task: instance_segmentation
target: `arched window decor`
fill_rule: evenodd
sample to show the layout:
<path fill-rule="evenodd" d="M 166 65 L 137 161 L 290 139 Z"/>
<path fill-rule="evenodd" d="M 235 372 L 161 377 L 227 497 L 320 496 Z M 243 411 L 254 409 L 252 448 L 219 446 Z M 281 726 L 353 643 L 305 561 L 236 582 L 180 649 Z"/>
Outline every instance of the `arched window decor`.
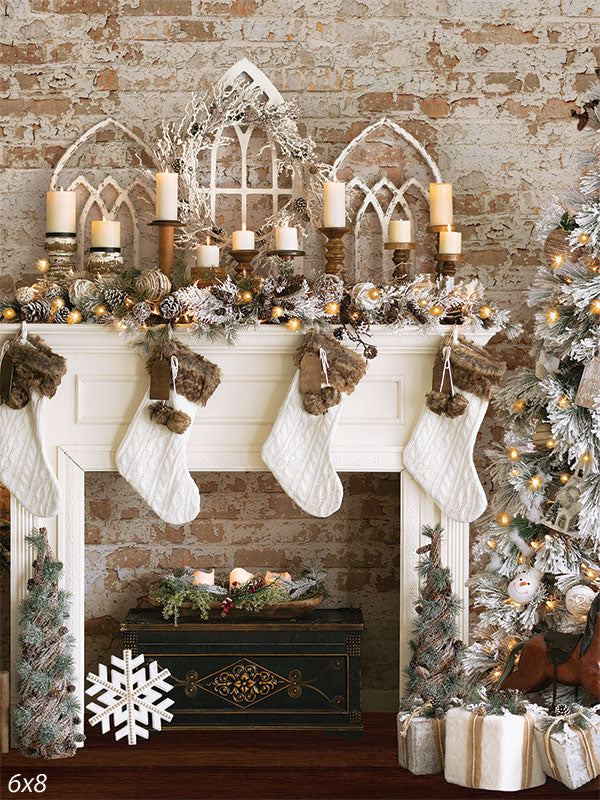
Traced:
<path fill-rule="evenodd" d="M 125 263 L 136 267 L 155 260 L 155 244 L 152 236 L 148 236 L 146 224 L 152 217 L 154 201 L 154 184 L 139 171 L 140 161 L 153 170 L 160 166 L 151 149 L 142 138 L 118 120 L 108 117 L 95 124 L 82 134 L 65 152 L 56 164 L 49 187 L 52 191 L 59 188 L 77 191 L 78 247 L 78 267 L 83 272 L 89 241 L 91 221 L 105 217 L 120 220 L 122 227 L 122 246 Z"/>
<path fill-rule="evenodd" d="M 435 244 L 434 238 L 426 234 L 428 220 L 428 185 L 430 181 L 439 182 L 441 178 L 439 167 L 421 143 L 406 130 L 388 118 L 383 118 L 367 127 L 344 148 L 333 164 L 333 171 L 339 180 L 346 180 L 349 211 L 349 224 L 353 229 L 353 241 L 351 247 L 349 235 L 346 239 L 346 276 L 351 281 L 367 277 L 372 280 L 389 279 L 393 266 L 390 253 L 384 250 L 390 218 L 403 218 L 411 220 L 416 247 L 412 255 L 412 268 L 417 271 L 430 271 Z"/>

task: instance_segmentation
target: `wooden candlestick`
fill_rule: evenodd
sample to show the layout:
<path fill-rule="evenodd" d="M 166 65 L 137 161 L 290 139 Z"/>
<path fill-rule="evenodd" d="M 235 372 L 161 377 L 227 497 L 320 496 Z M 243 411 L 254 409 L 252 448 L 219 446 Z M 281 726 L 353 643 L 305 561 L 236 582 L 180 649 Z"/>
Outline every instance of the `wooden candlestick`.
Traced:
<path fill-rule="evenodd" d="M 395 268 L 392 276 L 394 280 L 405 282 L 409 276 L 405 266 L 408 261 L 410 252 L 415 249 L 415 242 L 388 242 L 383 246 L 387 250 L 394 250 L 392 258 Z"/>
<path fill-rule="evenodd" d="M 350 227 L 325 227 L 317 229 L 327 237 L 325 257 L 326 260 L 325 273 L 335 275 L 343 279 L 344 271 L 344 247 L 342 237 L 347 233 L 352 230 Z"/>
<path fill-rule="evenodd" d="M 155 220 L 148 225 L 155 226 L 159 228 L 159 268 L 161 272 L 171 278 L 173 273 L 174 251 L 174 229 L 181 226 L 183 224 L 176 220 Z"/>
<path fill-rule="evenodd" d="M 439 253 L 435 256 L 438 263 L 436 270 L 439 276 L 454 277 L 456 273 L 456 263 L 464 261 L 464 254 L 460 253 L 456 254 Z"/>
<path fill-rule="evenodd" d="M 231 255 L 237 263 L 235 269 L 237 274 L 241 277 L 247 277 L 252 275 L 253 270 L 251 266 L 250 267 L 252 261 L 260 251 L 256 249 L 251 250 L 232 250 Z"/>

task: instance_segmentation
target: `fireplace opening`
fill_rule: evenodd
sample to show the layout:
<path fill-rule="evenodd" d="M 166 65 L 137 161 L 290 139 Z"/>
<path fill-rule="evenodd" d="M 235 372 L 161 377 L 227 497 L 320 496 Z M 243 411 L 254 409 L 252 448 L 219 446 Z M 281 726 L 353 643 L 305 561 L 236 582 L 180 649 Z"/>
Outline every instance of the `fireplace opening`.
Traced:
<path fill-rule="evenodd" d="M 217 576 L 225 577 L 234 566 L 263 574 L 267 569 L 297 574 L 305 566 L 320 565 L 327 573 L 328 596 L 323 607 L 361 607 L 365 622 L 362 665 L 362 710 L 397 710 L 398 680 L 400 522 L 399 473 L 340 473 L 345 497 L 339 512 L 323 520 L 307 515 L 292 502 L 269 472 L 202 472 L 192 473 L 201 493 L 201 512 L 195 521 L 183 526 L 172 526 L 162 522 L 119 474 L 106 472 L 85 472 L 85 669 L 94 671 L 99 663 L 109 663 L 111 654 L 120 652 L 124 643 L 119 626 L 131 608 L 146 606 L 149 586 L 176 567 L 215 568 Z"/>

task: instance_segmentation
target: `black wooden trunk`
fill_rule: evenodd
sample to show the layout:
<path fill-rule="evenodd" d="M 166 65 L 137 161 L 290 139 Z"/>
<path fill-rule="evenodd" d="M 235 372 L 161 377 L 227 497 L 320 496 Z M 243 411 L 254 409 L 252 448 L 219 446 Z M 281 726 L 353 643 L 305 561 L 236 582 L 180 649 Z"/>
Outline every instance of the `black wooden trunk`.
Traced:
<path fill-rule="evenodd" d="M 285 729 L 322 729 L 359 736 L 362 729 L 360 703 L 360 665 L 361 637 L 364 626 L 360 609 L 317 609 L 305 618 L 293 621 L 279 620 L 236 621 L 217 618 L 204 622 L 193 617 L 181 617 L 177 627 L 164 620 L 159 609 L 131 609 L 122 625 L 124 646 L 169 670 L 174 687 L 168 695 L 176 702 L 169 709 L 175 717 L 164 728 L 215 729 L 238 728 Z"/>

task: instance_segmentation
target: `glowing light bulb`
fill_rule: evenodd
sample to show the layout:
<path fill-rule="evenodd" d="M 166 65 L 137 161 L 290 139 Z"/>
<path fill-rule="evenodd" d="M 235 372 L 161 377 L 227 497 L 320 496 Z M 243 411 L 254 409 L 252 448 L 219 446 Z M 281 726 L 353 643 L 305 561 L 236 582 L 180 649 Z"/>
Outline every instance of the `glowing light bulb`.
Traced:
<path fill-rule="evenodd" d="M 518 467 L 514 467 L 514 468 L 510 470 L 509 476 L 514 478 L 518 477 L 521 473 L 520 469 Z"/>
<path fill-rule="evenodd" d="M 581 233 L 578 237 L 578 242 L 581 244 L 586 244 L 588 243 L 590 238 L 589 234 L 585 233 Z"/>
<path fill-rule="evenodd" d="M 379 299 L 381 295 L 381 292 L 376 286 L 368 291 L 368 296 L 371 300 L 375 300 Z"/>
<path fill-rule="evenodd" d="M 555 268 L 559 268 L 564 264 L 565 258 L 563 254 L 556 254 L 553 259 L 553 267 Z"/>
<path fill-rule="evenodd" d="M 515 447 L 512 447 L 508 449 L 507 453 L 510 460 L 515 461 L 519 460 L 520 456 L 520 454 L 519 450 Z"/>
<path fill-rule="evenodd" d="M 510 515 L 505 511 L 500 511 L 496 517 L 496 520 L 500 526 L 506 527 L 510 525 L 512 520 Z"/>
<path fill-rule="evenodd" d="M 280 306 L 274 306 L 271 311 L 271 316 L 273 319 L 277 319 L 283 316 L 285 313 L 284 309 Z"/>
<path fill-rule="evenodd" d="M 481 319 L 487 319 L 492 316 L 493 311 L 491 307 L 487 305 L 483 305 L 479 310 L 478 315 Z"/>
<path fill-rule="evenodd" d="M 539 489 L 542 484 L 542 481 L 539 475 L 534 475 L 529 481 L 529 489 L 531 490 L 535 490 Z"/>
<path fill-rule="evenodd" d="M 569 473 L 564 472 L 560 475 L 559 479 L 561 483 L 565 484 L 569 481 L 570 477 Z"/>
<path fill-rule="evenodd" d="M 496 549 L 497 543 L 495 540 L 491 539 L 487 541 L 487 543 L 488 547 L 493 550 Z"/>
<path fill-rule="evenodd" d="M 558 404 L 559 408 L 564 408 L 568 406 L 569 405 L 569 401 L 568 397 L 564 396 L 561 396 L 557 401 L 557 406 Z"/>
<path fill-rule="evenodd" d="M 336 302 L 329 302 L 324 306 L 324 310 L 326 314 L 333 316 L 339 314 L 340 310 L 340 304 Z"/>
<path fill-rule="evenodd" d="M 557 309 L 552 309 L 547 312 L 546 319 L 549 324 L 554 324 L 560 319 L 560 315 Z"/>
<path fill-rule="evenodd" d="M 595 315 L 600 315 L 600 298 L 596 298 L 591 301 L 590 306 L 590 312 Z"/>
<path fill-rule="evenodd" d="M 519 413 L 524 410 L 525 406 L 525 402 L 522 400 L 518 400 L 513 403 L 512 409 L 514 413 Z"/>
<path fill-rule="evenodd" d="M 39 259 L 36 266 L 37 270 L 43 273 L 47 271 L 49 268 L 49 261 L 46 259 Z"/>
<path fill-rule="evenodd" d="M 556 443 L 554 442 L 556 441 L 551 438 L 546 441 L 545 445 L 547 449 L 552 449 L 554 448 Z"/>

